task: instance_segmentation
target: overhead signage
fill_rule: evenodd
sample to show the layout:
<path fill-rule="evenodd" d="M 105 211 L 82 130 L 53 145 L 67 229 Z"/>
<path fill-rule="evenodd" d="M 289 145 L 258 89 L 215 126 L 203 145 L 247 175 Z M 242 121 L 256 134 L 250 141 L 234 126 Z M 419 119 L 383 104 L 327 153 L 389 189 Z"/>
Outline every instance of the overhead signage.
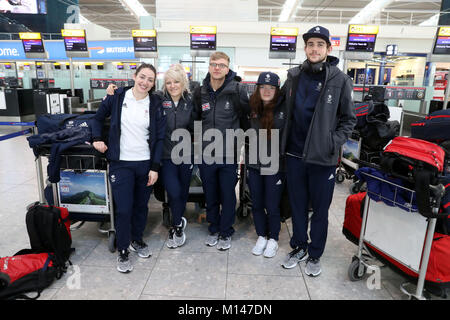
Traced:
<path fill-rule="evenodd" d="M 433 54 L 445 55 L 449 55 L 450 53 L 450 27 L 439 27 L 436 34 L 435 41 L 433 48 Z"/>
<path fill-rule="evenodd" d="M 25 54 L 30 53 L 44 53 L 45 51 L 42 39 L 40 33 L 19 33 L 19 37 L 22 41 L 23 49 L 24 47 Z"/>
<path fill-rule="evenodd" d="M 92 60 L 96 59 L 100 61 L 109 60 L 123 61 L 135 59 L 133 46 L 133 42 L 130 38 L 129 40 L 109 40 L 89 41 L 88 48 L 89 53 Z M 13 40 L 9 41 L 0 41 L 0 60 L 5 60 L 9 61 L 14 60 L 22 60 L 27 59 L 22 42 L 22 41 Z M 49 55 L 48 59 L 55 60 L 68 60 L 68 58 L 64 43 L 62 40 L 58 40 L 54 41 L 50 40 L 45 42 L 45 48 Z M 82 60 L 88 58 L 75 57 L 74 60 Z"/>
<path fill-rule="evenodd" d="M 271 27 L 270 47 L 270 51 L 294 52 L 296 51 L 297 42 L 298 28 L 289 28 Z"/>
<path fill-rule="evenodd" d="M 358 25 L 350 25 L 348 31 L 346 47 L 346 51 L 357 52 L 374 52 L 376 39 L 379 30 L 378 26 Z"/>
<path fill-rule="evenodd" d="M 87 52 L 88 50 L 88 46 L 87 46 L 85 30 L 78 30 L 62 29 L 61 32 L 64 39 L 65 50 L 69 52 Z"/>
<path fill-rule="evenodd" d="M 389 56 L 396 56 L 398 53 L 398 46 L 393 44 L 391 44 L 386 46 L 386 55 Z"/>
<path fill-rule="evenodd" d="M 339 37 L 331 37 L 330 41 L 333 47 L 339 47 L 341 42 L 341 38 Z"/>
<path fill-rule="evenodd" d="M 384 98 L 387 99 L 411 100 L 422 100 L 425 98 L 425 94 L 426 88 L 424 87 L 405 87 L 391 86 L 387 86 L 385 90 L 385 93 Z"/>
<path fill-rule="evenodd" d="M 214 26 L 190 26 L 190 50 L 216 50 L 216 44 L 217 40 L 216 38 L 217 28 Z"/>
<path fill-rule="evenodd" d="M 156 30 L 132 30 L 133 43 L 135 52 L 156 52 L 157 50 L 157 41 Z"/>

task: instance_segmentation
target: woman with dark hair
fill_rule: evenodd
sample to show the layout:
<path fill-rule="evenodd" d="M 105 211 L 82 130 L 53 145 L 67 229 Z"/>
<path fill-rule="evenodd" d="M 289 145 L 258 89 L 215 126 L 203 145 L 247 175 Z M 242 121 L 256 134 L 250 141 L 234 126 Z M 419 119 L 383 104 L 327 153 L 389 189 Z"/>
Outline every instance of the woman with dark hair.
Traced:
<path fill-rule="evenodd" d="M 103 101 L 95 116 L 95 120 L 92 130 L 94 140 L 93 145 L 96 150 L 106 154 L 109 164 L 109 177 L 111 184 L 115 209 L 116 242 L 119 253 L 117 264 L 117 270 L 124 273 L 130 272 L 133 268 L 129 258 L 129 249 L 136 252 L 142 258 L 147 258 L 151 256 L 151 252 L 148 246 L 143 240 L 143 233 L 147 222 L 148 204 L 153 185 L 158 178 L 165 132 L 166 121 L 163 115 L 160 98 L 153 93 L 155 89 L 156 71 L 153 65 L 144 63 L 137 68 L 133 78 L 135 82 L 133 87 L 118 88 L 113 95 L 108 95 Z M 101 140 L 103 123 L 107 117 L 110 117 L 110 123 L 109 136 L 107 144 Z"/>
<path fill-rule="evenodd" d="M 265 166 L 258 160 L 256 164 L 247 162 L 249 176 L 248 181 L 252 203 L 252 211 L 256 232 L 258 236 L 257 242 L 252 251 L 254 255 L 263 255 L 268 258 L 274 257 L 278 249 L 278 239 L 281 226 L 280 217 L 280 202 L 284 186 L 285 177 L 283 172 L 281 159 L 279 159 L 279 165 L 276 170 Z M 257 83 L 257 88 L 250 98 L 251 113 L 250 118 L 251 127 L 257 131 L 257 142 L 258 149 L 261 145 L 261 139 L 267 136 L 267 147 L 268 153 L 271 149 L 271 144 L 275 143 L 279 144 L 285 123 L 285 110 L 284 95 L 280 95 L 280 78 L 274 73 L 268 72 L 264 72 L 259 75 Z M 262 131 L 266 129 L 267 135 Z"/>

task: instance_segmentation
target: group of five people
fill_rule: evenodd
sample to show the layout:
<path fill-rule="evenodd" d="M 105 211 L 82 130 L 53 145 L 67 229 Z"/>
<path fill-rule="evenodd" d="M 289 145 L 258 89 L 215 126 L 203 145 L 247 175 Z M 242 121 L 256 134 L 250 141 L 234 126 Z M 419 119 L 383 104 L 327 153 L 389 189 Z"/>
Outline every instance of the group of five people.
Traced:
<path fill-rule="evenodd" d="M 292 215 L 293 233 L 290 242 L 292 249 L 281 265 L 288 269 L 307 259 L 305 274 L 317 277 L 321 272 L 320 259 L 325 247 L 328 225 L 328 212 L 334 189 L 334 176 L 340 147 L 349 137 L 356 122 L 352 99 L 352 80 L 337 68 L 338 59 L 329 55 L 332 49 L 327 28 L 316 26 L 304 34 L 306 60 L 303 64 L 289 70 L 286 82 L 280 88 L 280 78 L 273 72 L 264 72 L 259 75 L 255 92 L 249 98 L 246 89 L 235 79 L 236 73 L 231 70 L 229 57 L 224 52 L 215 52 L 210 56 L 208 73 L 200 87 L 191 93 L 184 68 L 180 65 L 172 65 L 164 75 L 163 91 L 155 94 L 156 69 L 151 65 L 142 63 L 133 76 L 135 83 L 132 88 L 110 88 L 95 117 L 96 123 L 93 129 L 94 147 L 101 152 L 105 152 L 110 163 L 109 177 L 115 206 L 116 238 L 118 251 L 117 270 L 128 273 L 133 267 L 128 256 L 129 250 L 136 251 L 141 258 L 151 257 L 151 251 L 143 239 L 148 210 L 147 206 L 153 185 L 160 177 L 167 193 L 172 216 L 172 224 L 166 246 L 173 249 L 182 246 L 186 242 L 184 213 L 188 196 L 194 160 L 191 152 L 178 153 L 174 162 L 174 149 L 178 142 L 172 140 L 172 133 L 178 129 L 187 130 L 203 151 L 214 149 L 213 160 L 204 155 L 199 165 L 206 205 L 206 215 L 209 226 L 205 244 L 223 250 L 230 249 L 235 218 L 238 151 L 231 154 L 227 149 L 228 139 L 220 148 L 216 148 L 217 141 L 196 141 L 194 123 L 200 121 L 202 134 L 214 128 L 225 137 L 228 129 L 242 129 L 242 118 L 247 119 L 249 127 L 257 131 L 257 139 L 249 143 L 267 144 L 267 151 L 274 142 L 278 147 L 279 167 L 272 171 L 259 160 L 249 163 L 247 158 L 248 181 L 257 240 L 251 253 L 269 258 L 276 256 L 280 227 L 280 202 L 284 188 L 287 188 Z M 108 142 L 101 141 L 101 130 L 106 117 L 111 117 Z M 313 211 L 310 226 L 310 241 L 308 242 L 309 208 Z"/>

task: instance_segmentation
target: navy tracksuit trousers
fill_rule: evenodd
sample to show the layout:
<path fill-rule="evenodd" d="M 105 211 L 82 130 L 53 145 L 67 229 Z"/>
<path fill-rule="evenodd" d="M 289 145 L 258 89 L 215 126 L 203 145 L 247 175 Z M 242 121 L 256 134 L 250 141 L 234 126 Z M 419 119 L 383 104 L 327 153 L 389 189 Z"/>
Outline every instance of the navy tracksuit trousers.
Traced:
<path fill-rule="evenodd" d="M 270 238 L 278 241 L 281 226 L 280 211 L 280 203 L 284 186 L 284 173 L 279 173 L 272 175 L 261 175 L 259 170 L 251 168 L 247 170 L 249 174 L 248 181 L 252 203 L 252 210 L 253 218 L 257 235 L 260 236 Z"/>
<path fill-rule="evenodd" d="M 208 229 L 211 234 L 218 233 L 223 237 L 230 237 L 234 232 L 233 226 L 235 219 L 236 198 L 235 189 L 237 181 L 237 164 L 207 164 L 203 163 L 199 166 L 206 203 L 207 220 L 210 224 Z"/>
<path fill-rule="evenodd" d="M 165 190 L 167 191 L 168 197 L 168 201 L 172 215 L 172 225 L 177 226 L 181 224 L 181 219 L 185 211 L 186 205 L 188 199 L 190 182 L 191 179 L 193 164 L 182 164 L 176 165 L 169 159 L 162 161 L 162 166 L 160 171 Z"/>
<path fill-rule="evenodd" d="M 146 186 L 148 182 L 148 176 L 150 169 L 150 159 L 143 161 L 111 161 L 109 174 L 115 207 L 114 213 L 115 217 L 116 239 L 117 247 L 119 251 L 127 249 L 132 241 L 137 241 L 142 240 L 144 230 L 146 225 L 148 212 L 148 204 L 152 189 L 152 186 Z"/>
<path fill-rule="evenodd" d="M 293 235 L 290 241 L 291 248 L 301 247 L 308 250 L 308 255 L 312 258 L 320 258 L 324 251 L 327 237 L 328 223 L 328 212 L 333 196 L 335 181 L 335 174 L 336 166 L 323 166 L 304 163 L 303 159 L 287 155 L 287 185 L 292 214 Z M 308 245 L 308 215 L 309 203 L 311 203 L 313 211 L 310 228 L 310 242 Z"/>

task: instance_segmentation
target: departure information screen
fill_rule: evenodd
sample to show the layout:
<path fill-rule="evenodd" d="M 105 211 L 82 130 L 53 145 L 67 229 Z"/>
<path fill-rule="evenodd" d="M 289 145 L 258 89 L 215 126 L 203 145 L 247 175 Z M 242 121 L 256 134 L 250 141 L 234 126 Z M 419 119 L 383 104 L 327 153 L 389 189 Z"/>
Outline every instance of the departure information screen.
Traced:
<path fill-rule="evenodd" d="M 433 50 L 433 54 L 447 55 L 450 54 L 450 27 L 439 27 L 436 36 Z"/>
<path fill-rule="evenodd" d="M 191 34 L 191 40 L 190 45 L 191 49 L 208 50 L 216 50 L 216 35 L 214 34 Z"/>
<path fill-rule="evenodd" d="M 374 51 L 375 45 L 376 35 L 358 34 L 350 34 L 349 33 L 347 42 L 346 51 L 353 51 L 372 52 Z"/>
<path fill-rule="evenodd" d="M 270 47 L 270 51 L 281 52 L 296 52 L 298 29 L 299 28 L 271 27 Z"/>
<path fill-rule="evenodd" d="M 30 33 L 26 32 L 28 33 L 19 33 L 19 36 L 22 41 L 25 53 L 41 53 L 45 52 L 45 51 L 42 39 L 40 33 Z"/>
<path fill-rule="evenodd" d="M 154 30 L 132 30 L 134 49 L 135 52 L 156 52 L 157 50 L 157 44 L 156 31 Z"/>
<path fill-rule="evenodd" d="M 378 26 L 354 25 L 350 25 L 349 27 L 346 46 L 346 51 L 359 52 L 374 52 L 377 33 L 378 33 Z"/>
<path fill-rule="evenodd" d="M 63 29 L 62 31 L 63 39 L 64 37 L 65 50 L 71 52 L 87 52 L 88 50 L 86 39 L 86 36 L 84 30 L 73 30 Z"/>
<path fill-rule="evenodd" d="M 296 50 L 297 37 L 295 36 L 277 36 L 273 35 L 271 36 L 270 45 L 270 51 L 280 51 L 295 52 Z"/>
<path fill-rule="evenodd" d="M 217 40 L 216 35 L 216 27 L 211 27 L 205 26 L 207 27 L 197 26 L 190 26 L 190 50 L 216 50 L 216 44 Z"/>

